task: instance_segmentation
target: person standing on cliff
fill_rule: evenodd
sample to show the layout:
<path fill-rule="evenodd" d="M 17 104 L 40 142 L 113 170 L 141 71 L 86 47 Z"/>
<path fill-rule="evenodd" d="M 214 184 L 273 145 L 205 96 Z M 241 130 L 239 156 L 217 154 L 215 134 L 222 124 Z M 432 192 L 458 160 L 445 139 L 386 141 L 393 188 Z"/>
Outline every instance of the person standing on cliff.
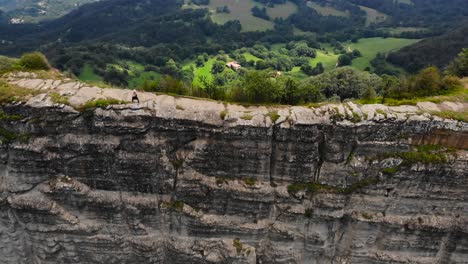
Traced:
<path fill-rule="evenodd" d="M 132 99 L 132 103 L 136 100 L 138 104 L 139 102 L 139 100 L 136 90 L 133 90 Z"/>

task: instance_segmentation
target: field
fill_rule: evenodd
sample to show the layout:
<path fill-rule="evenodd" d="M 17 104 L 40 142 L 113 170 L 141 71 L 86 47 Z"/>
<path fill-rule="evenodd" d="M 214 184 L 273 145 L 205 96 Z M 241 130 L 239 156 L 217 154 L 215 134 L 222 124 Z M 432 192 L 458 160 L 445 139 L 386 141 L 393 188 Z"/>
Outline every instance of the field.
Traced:
<path fill-rule="evenodd" d="M 259 60 L 261 60 L 261 59 L 255 56 L 250 53 L 246 52 L 247 53 L 243 53 L 243 55 L 247 61 L 255 61 L 255 62 Z"/>
<path fill-rule="evenodd" d="M 261 6 L 263 5 L 252 0 L 211 0 L 209 6 L 211 12 L 211 16 L 214 22 L 222 25 L 228 21 L 239 20 L 242 26 L 242 31 L 246 32 L 249 31 L 263 31 L 273 29 L 274 24 L 270 21 L 255 17 L 252 15 L 251 10 L 254 6 Z M 288 1 L 286 4 L 276 5 L 272 8 L 267 7 L 267 13 L 272 20 L 276 18 L 286 18 L 297 11 L 297 6 L 293 3 Z M 229 7 L 230 13 L 216 13 L 216 8 L 225 6 Z M 198 6 L 188 4 L 184 7 L 199 8 Z"/>
<path fill-rule="evenodd" d="M 366 39 L 361 39 L 356 43 L 345 43 L 345 47 L 349 49 L 357 49 L 362 52 L 362 57 L 356 58 L 353 62 L 352 66 L 363 71 L 366 67 L 370 67 L 370 61 L 379 53 L 386 53 L 398 50 L 405 46 L 412 44 L 420 40 L 397 38 L 368 38 Z"/>
<path fill-rule="evenodd" d="M 387 15 L 378 11 L 374 9 L 369 8 L 364 6 L 359 6 L 360 9 L 366 12 L 367 16 L 366 20 L 366 24 L 367 26 L 371 24 L 378 23 L 385 21 L 388 17 Z"/>
<path fill-rule="evenodd" d="M 348 13 L 340 10 L 338 10 L 330 6 L 322 6 L 316 3 L 310 1 L 306 4 L 310 7 L 314 9 L 320 14 L 326 16 L 335 16 L 348 17 L 349 15 Z"/>
<path fill-rule="evenodd" d="M 338 55 L 337 55 L 332 52 L 317 50 L 317 54 L 316 58 L 315 58 L 310 61 L 310 65 L 314 66 L 315 67 L 317 63 L 321 62 L 323 65 L 325 69 L 325 71 L 328 71 L 334 69 L 336 65 L 338 59 Z"/>
<path fill-rule="evenodd" d="M 89 82 L 101 82 L 103 81 L 102 77 L 94 73 L 92 66 L 88 64 L 86 64 L 83 68 L 78 78 L 82 81 Z"/>

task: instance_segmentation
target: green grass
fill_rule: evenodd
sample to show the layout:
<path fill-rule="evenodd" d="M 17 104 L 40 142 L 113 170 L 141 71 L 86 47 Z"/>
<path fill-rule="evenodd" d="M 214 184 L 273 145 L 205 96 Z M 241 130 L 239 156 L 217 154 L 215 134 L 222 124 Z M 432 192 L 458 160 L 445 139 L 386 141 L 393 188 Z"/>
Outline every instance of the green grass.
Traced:
<path fill-rule="evenodd" d="M 119 100 L 115 99 L 108 98 L 106 99 L 101 99 L 91 100 L 87 102 L 80 107 L 79 106 L 79 110 L 88 110 L 98 108 L 105 108 L 110 105 L 123 104 L 127 103 L 124 101 Z"/>
<path fill-rule="evenodd" d="M 23 116 L 19 115 L 10 115 L 1 110 L 0 111 L 0 121 L 18 121 L 24 118 Z"/>
<path fill-rule="evenodd" d="M 225 119 L 228 114 L 228 111 L 226 110 L 224 110 L 220 112 L 220 117 L 223 121 Z"/>
<path fill-rule="evenodd" d="M 128 86 L 131 88 L 138 88 L 142 87 L 145 81 L 145 80 L 152 81 L 159 81 L 161 78 L 161 74 L 156 72 L 151 71 L 149 72 L 142 72 L 138 74 L 139 75 L 132 78 L 128 81 Z"/>
<path fill-rule="evenodd" d="M 228 21 L 239 20 L 242 26 L 242 32 L 255 31 L 265 31 L 273 28 L 274 25 L 272 21 L 269 21 L 252 16 L 251 9 L 255 6 L 263 6 L 262 4 L 251 0 L 210 0 L 209 8 L 211 13 L 211 17 L 214 22 L 218 24 L 224 24 Z M 273 21 L 276 18 L 286 18 L 297 11 L 297 6 L 289 1 L 284 4 L 274 6 L 273 8 L 267 7 L 267 13 Z M 228 6 L 230 13 L 216 13 L 216 7 Z M 186 4 L 183 8 L 201 8 L 199 6 Z"/>
<path fill-rule="evenodd" d="M 255 56 L 248 52 L 244 52 L 246 53 L 241 54 L 245 57 L 246 61 L 256 61 L 254 62 L 261 60 L 261 59 Z"/>
<path fill-rule="evenodd" d="M 351 194 L 358 190 L 374 184 L 376 184 L 380 181 L 376 178 L 371 177 L 371 178 L 362 179 L 345 188 L 337 187 L 325 184 L 317 183 L 296 183 L 292 184 L 287 187 L 288 193 L 293 195 L 300 191 L 305 191 L 308 195 L 312 195 L 320 193 L 330 193 L 347 194 Z"/>
<path fill-rule="evenodd" d="M 255 5 L 261 5 L 251 0 L 243 0 L 239 1 L 225 0 L 210 0 L 209 6 L 212 11 L 211 16 L 214 22 L 218 24 L 224 24 L 228 21 L 239 20 L 242 26 L 242 32 L 253 31 L 265 31 L 273 28 L 273 23 L 270 21 L 255 17 L 252 15 L 251 10 Z M 222 7 L 227 5 L 231 12 L 230 14 L 224 13 L 216 13 L 215 11 L 217 7 Z"/>
<path fill-rule="evenodd" d="M 19 60 L 17 59 L 12 58 L 3 56 L 0 55 L 0 74 L 2 74 L 16 69 L 17 67 L 18 69 L 18 64 Z"/>
<path fill-rule="evenodd" d="M 15 87 L 1 80 L 0 81 L 0 104 L 9 103 L 15 101 L 21 101 L 25 100 L 28 96 L 31 96 L 39 93 L 39 91 Z"/>
<path fill-rule="evenodd" d="M 324 16 L 331 16 L 348 17 L 349 15 L 349 13 L 339 10 L 327 5 L 323 6 L 320 5 L 316 3 L 310 1 L 306 4 L 310 7 L 314 9 L 320 14 Z"/>
<path fill-rule="evenodd" d="M 253 118 L 253 116 L 249 114 L 245 114 L 239 118 L 242 118 L 240 119 L 247 120 L 252 120 Z"/>
<path fill-rule="evenodd" d="M 351 50 L 356 49 L 362 52 L 362 57 L 357 58 L 352 61 L 352 66 L 360 70 L 364 70 L 366 67 L 370 67 L 370 61 L 376 57 L 377 53 L 387 53 L 398 50 L 406 46 L 410 45 L 419 41 L 414 39 L 394 38 L 364 38 L 366 39 L 361 39 L 356 43 L 348 42 L 344 44 L 346 48 Z"/>
<path fill-rule="evenodd" d="M 257 181 L 256 179 L 252 177 L 249 177 L 244 179 L 244 183 L 250 186 L 251 186 L 255 185 Z"/>
<path fill-rule="evenodd" d="M 192 65 L 194 68 L 194 76 L 193 85 L 196 86 L 201 86 L 202 84 L 200 80 L 200 77 L 204 76 L 205 77 L 207 81 L 212 81 L 214 77 L 211 71 L 213 65 L 217 58 L 213 57 L 207 60 L 202 67 L 197 67 L 196 68 L 195 63 L 192 62 L 187 64 L 182 68 L 190 68 Z"/>
<path fill-rule="evenodd" d="M 320 50 L 317 50 L 317 54 L 316 58 L 315 58 L 310 61 L 310 65 L 311 65 L 315 67 L 317 63 L 321 62 L 323 65 L 325 69 L 325 71 L 328 71 L 334 69 L 338 60 L 339 55 L 334 54 L 333 52 L 329 52 Z"/>
<path fill-rule="evenodd" d="M 79 76 L 78 75 L 79 80 L 86 82 L 102 82 L 103 80 L 103 78 L 95 73 L 94 72 L 92 66 L 88 64 L 85 64 Z"/>
<path fill-rule="evenodd" d="M 280 117 L 280 116 L 277 111 L 270 111 L 267 115 L 271 120 L 273 123 L 277 123 L 276 122 Z"/>
<path fill-rule="evenodd" d="M 383 22 L 384 21 L 388 18 L 388 15 L 385 14 L 378 11 L 374 9 L 363 6 L 359 6 L 359 8 L 365 12 L 366 12 L 367 15 L 366 20 L 366 25 L 374 24 Z"/>
<path fill-rule="evenodd" d="M 289 1 L 288 1 L 284 4 L 278 5 L 278 4 L 273 7 L 274 8 L 267 7 L 267 13 L 269 17 L 273 20 L 276 18 L 286 18 L 295 13 L 299 10 L 298 9 L 297 5 Z"/>
<path fill-rule="evenodd" d="M 464 102 L 468 101 L 468 85 L 463 88 L 457 89 L 447 94 L 427 97 L 421 97 L 404 99 L 400 99 L 386 98 L 384 103 L 381 96 L 370 100 L 361 99 L 356 101 L 356 103 L 363 104 L 384 104 L 389 106 L 412 105 L 416 105 L 420 102 L 430 102 L 438 104 L 445 101 L 452 102 Z M 445 111 L 445 113 L 435 112 L 431 114 L 442 116 L 446 115 L 449 116 L 459 117 L 464 115 L 464 112 L 457 112 L 451 113 L 451 111 Z M 462 78 L 462 83 L 468 81 Z M 460 118 L 453 118 L 458 120 Z"/>
<path fill-rule="evenodd" d="M 431 114 L 447 119 L 451 119 L 459 121 L 468 122 L 468 111 L 456 111 L 444 110 L 446 111 L 436 112 L 431 112 Z"/>
<path fill-rule="evenodd" d="M 70 105 L 69 99 L 66 97 L 57 93 L 51 93 L 50 95 L 51 99 L 54 103 L 61 104 Z"/>
<path fill-rule="evenodd" d="M 437 145 L 423 145 L 413 148 L 411 151 L 405 152 L 385 153 L 380 155 L 378 159 L 393 158 L 398 158 L 402 159 L 402 163 L 399 167 L 391 168 L 384 169 L 382 172 L 388 175 L 394 174 L 402 167 L 406 167 L 411 166 L 418 163 L 427 164 L 443 164 L 449 162 L 449 157 L 454 155 L 455 149 L 451 148 L 445 148 L 441 146 Z"/>

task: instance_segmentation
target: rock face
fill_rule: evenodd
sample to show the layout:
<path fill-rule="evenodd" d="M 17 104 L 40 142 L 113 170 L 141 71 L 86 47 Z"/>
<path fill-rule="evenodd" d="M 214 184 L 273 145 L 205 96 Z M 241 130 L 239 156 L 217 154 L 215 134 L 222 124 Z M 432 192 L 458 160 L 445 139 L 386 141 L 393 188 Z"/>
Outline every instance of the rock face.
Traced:
<path fill-rule="evenodd" d="M 337 263 L 468 263 L 468 124 L 434 117 L 422 111 L 423 106 L 388 107 L 379 105 L 358 106 L 351 103 L 317 108 L 295 107 L 284 108 L 246 107 L 198 100 L 141 94 L 146 103 L 117 105 L 80 112 L 69 106 L 54 104 L 48 95 L 52 90 L 68 96 L 71 102 L 81 103 L 81 98 L 111 97 L 123 91 L 84 87 L 78 83 L 56 83 L 52 80 L 32 81 L 9 79 L 18 86 L 44 91 L 24 104 L 13 104 L 3 107 L 4 116 L 1 120 L 0 173 L 0 263 Z"/>

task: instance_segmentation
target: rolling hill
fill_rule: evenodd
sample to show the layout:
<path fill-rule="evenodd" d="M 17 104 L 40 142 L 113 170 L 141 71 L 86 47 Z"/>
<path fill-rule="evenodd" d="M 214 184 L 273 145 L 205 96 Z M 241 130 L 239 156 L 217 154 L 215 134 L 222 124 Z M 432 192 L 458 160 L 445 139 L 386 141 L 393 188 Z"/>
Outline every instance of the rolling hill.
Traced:
<path fill-rule="evenodd" d="M 440 36 L 426 39 L 412 45 L 390 54 L 387 59 L 388 61 L 405 69 L 410 72 L 415 72 L 427 66 L 434 65 L 442 68 L 448 65 L 462 49 L 468 47 L 468 27 L 466 25 Z"/>

